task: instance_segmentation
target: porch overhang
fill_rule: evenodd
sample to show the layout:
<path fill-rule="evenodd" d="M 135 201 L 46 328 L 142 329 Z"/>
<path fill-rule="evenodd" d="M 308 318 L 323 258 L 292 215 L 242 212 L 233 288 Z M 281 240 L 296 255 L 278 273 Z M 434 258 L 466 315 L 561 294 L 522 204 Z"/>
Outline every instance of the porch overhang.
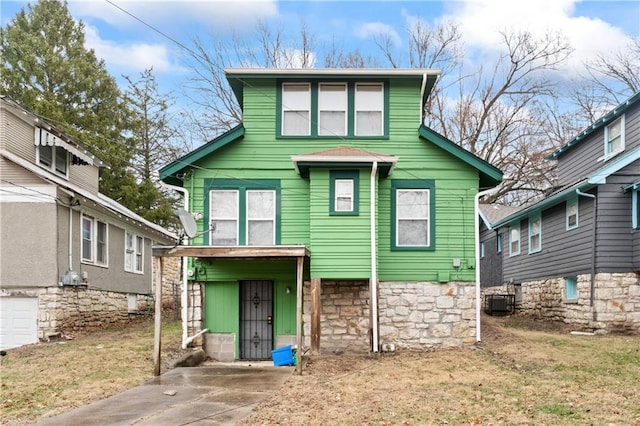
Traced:
<path fill-rule="evenodd" d="M 260 246 L 208 246 L 186 245 L 177 245 L 175 246 L 156 246 L 152 247 L 153 256 L 164 257 L 181 257 L 231 259 L 284 259 L 291 258 L 310 257 L 310 251 L 303 245 Z"/>

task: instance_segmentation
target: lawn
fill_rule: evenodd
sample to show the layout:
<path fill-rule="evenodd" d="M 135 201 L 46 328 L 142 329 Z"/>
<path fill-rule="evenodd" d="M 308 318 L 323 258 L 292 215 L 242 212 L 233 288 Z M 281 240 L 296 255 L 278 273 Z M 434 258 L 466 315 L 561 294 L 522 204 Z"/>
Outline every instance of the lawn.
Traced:
<path fill-rule="evenodd" d="M 257 425 L 439 425 L 508 424 L 553 425 L 640 425 L 640 336 L 595 336 L 571 335 L 565 326 L 548 324 L 518 316 L 508 317 L 483 317 L 483 340 L 480 345 L 454 350 L 412 352 L 402 351 L 374 356 L 361 354 L 325 355 L 311 357 L 302 375 L 293 374 L 285 386 L 260 405 L 242 424 Z M 88 334 L 63 343 L 38 344 L 10 350 L 0 368 L 0 407 L 3 424 L 31 424 L 41 418 L 61 413 L 139 384 L 151 378 L 153 369 L 153 323 L 146 321 L 131 326 Z M 180 323 L 166 321 L 163 330 L 163 370 L 180 354 Z"/>

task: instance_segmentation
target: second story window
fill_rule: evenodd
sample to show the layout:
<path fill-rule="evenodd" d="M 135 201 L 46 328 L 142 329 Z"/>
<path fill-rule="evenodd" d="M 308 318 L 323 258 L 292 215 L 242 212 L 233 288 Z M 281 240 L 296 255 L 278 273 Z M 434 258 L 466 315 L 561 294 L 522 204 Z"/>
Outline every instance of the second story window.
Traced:
<path fill-rule="evenodd" d="M 359 176 L 358 171 L 343 171 L 330 171 L 330 215 L 358 215 L 359 211 L 359 202 L 358 198 L 359 194 L 358 188 L 359 182 Z"/>
<path fill-rule="evenodd" d="M 38 164 L 43 167 L 59 175 L 66 177 L 68 170 L 68 152 L 63 148 L 58 146 L 40 145 L 38 148 Z"/>
<path fill-rule="evenodd" d="M 518 255 L 520 252 L 520 227 L 519 226 L 510 228 L 509 234 L 509 238 L 510 250 L 509 252 L 510 256 Z"/>
<path fill-rule="evenodd" d="M 328 135 L 343 136 L 347 134 L 347 85 L 343 83 L 334 84 L 320 83 L 318 93 L 318 135 Z"/>
<path fill-rule="evenodd" d="M 383 135 L 383 125 L 384 105 L 383 86 L 379 83 L 358 83 L 355 88 L 355 136 L 379 136 Z"/>
<path fill-rule="evenodd" d="M 310 135 L 311 94 L 309 83 L 286 83 L 282 85 L 282 135 L 297 135 L 306 136 Z"/>
<path fill-rule="evenodd" d="M 624 115 L 605 127 L 605 158 L 610 157 L 625 150 Z"/>

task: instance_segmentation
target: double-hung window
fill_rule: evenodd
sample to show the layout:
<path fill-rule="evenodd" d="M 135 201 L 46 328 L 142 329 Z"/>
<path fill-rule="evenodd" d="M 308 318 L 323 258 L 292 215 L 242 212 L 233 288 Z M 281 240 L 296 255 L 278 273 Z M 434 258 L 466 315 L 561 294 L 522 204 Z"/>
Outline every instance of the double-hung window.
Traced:
<path fill-rule="evenodd" d="M 343 136 L 347 134 L 347 110 L 348 104 L 347 87 L 346 83 L 320 83 L 318 89 L 318 135 L 325 136 Z"/>
<path fill-rule="evenodd" d="M 139 273 L 143 273 L 143 260 L 144 240 L 142 237 L 127 231 L 125 234 L 125 271 Z"/>
<path fill-rule="evenodd" d="M 624 128 L 625 124 L 625 117 L 622 116 L 605 127 L 604 133 L 605 137 L 605 158 L 613 156 L 625 150 L 625 132 Z"/>
<path fill-rule="evenodd" d="M 68 166 L 69 162 L 68 158 L 69 156 L 67 151 L 63 147 L 47 145 L 38 145 L 38 164 L 43 167 L 59 175 L 66 177 L 68 176 Z"/>
<path fill-rule="evenodd" d="M 252 181 L 253 185 L 249 185 L 249 181 L 219 179 L 204 183 L 208 190 L 205 196 L 208 200 L 209 209 L 206 217 L 209 223 L 210 230 L 208 234 L 209 244 L 215 246 L 236 246 L 243 245 L 266 246 L 275 245 L 277 241 L 278 200 L 277 202 L 279 183 L 277 185 L 272 181 Z"/>
<path fill-rule="evenodd" d="M 541 215 L 539 214 L 529 219 L 529 253 L 535 253 L 541 251 L 542 228 Z"/>
<path fill-rule="evenodd" d="M 354 102 L 355 112 L 355 136 L 379 136 L 383 135 L 384 129 L 383 121 L 384 117 L 384 102 L 383 85 L 380 83 L 357 83 L 355 87 L 355 98 Z"/>
<path fill-rule="evenodd" d="M 498 233 L 496 237 L 496 252 L 499 253 L 497 254 L 502 253 L 502 247 L 503 243 L 502 238 L 502 234 Z"/>
<path fill-rule="evenodd" d="M 509 255 L 512 256 L 520 254 L 520 225 L 510 228 L 509 235 Z"/>
<path fill-rule="evenodd" d="M 577 228 L 579 224 L 579 203 L 578 198 L 574 198 L 567 201 L 566 204 L 566 230 L 569 230 Z"/>
<path fill-rule="evenodd" d="M 108 238 L 108 228 L 106 223 L 89 216 L 83 214 L 81 218 L 81 258 L 84 263 L 93 263 L 102 266 L 106 266 L 108 262 L 108 248 L 107 244 Z"/>
<path fill-rule="evenodd" d="M 311 131 L 311 87 L 309 83 L 282 83 L 282 118 L 281 131 L 282 135 L 293 136 L 309 136 Z"/>
<path fill-rule="evenodd" d="M 435 248 L 433 233 L 434 225 L 434 206 L 435 192 L 433 180 L 412 180 L 408 181 L 392 181 L 392 249 L 417 249 L 430 250 Z"/>
<path fill-rule="evenodd" d="M 348 171 L 330 171 L 330 207 L 329 211 L 331 215 L 358 215 L 359 211 L 359 175 L 358 171 Z"/>

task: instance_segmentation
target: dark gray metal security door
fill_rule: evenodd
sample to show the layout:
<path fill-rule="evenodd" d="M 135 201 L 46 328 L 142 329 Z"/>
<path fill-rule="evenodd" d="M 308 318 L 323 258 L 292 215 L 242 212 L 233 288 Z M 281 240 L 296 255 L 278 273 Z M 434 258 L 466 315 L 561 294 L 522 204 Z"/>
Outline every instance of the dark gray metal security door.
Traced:
<path fill-rule="evenodd" d="M 271 351 L 273 347 L 273 282 L 262 280 L 250 281 L 240 281 L 241 300 L 240 315 L 240 337 L 241 341 L 240 348 L 240 357 L 243 359 L 262 360 L 271 358 Z"/>

